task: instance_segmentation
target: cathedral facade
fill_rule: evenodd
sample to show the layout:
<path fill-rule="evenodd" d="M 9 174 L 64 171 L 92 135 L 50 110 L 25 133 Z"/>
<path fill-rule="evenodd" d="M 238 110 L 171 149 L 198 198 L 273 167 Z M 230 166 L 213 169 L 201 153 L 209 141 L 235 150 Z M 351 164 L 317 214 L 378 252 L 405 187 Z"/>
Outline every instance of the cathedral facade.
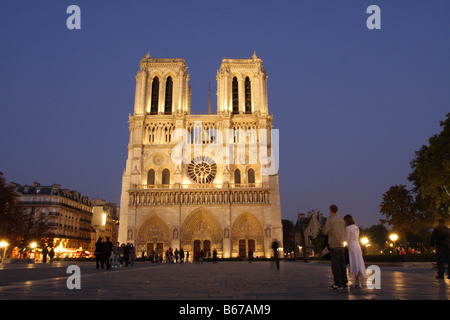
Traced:
<path fill-rule="evenodd" d="M 144 251 L 149 254 L 155 250 L 161 254 L 171 247 L 189 251 L 191 255 L 198 250 L 212 253 L 215 249 L 220 257 L 246 257 L 250 249 L 258 257 L 272 257 L 272 241 L 282 242 L 281 212 L 278 179 L 278 136 L 272 126 L 273 116 L 268 113 L 267 76 L 262 61 L 255 53 L 248 59 L 224 59 L 217 73 L 217 112 L 212 114 L 210 99 L 207 114 L 195 115 L 190 113 L 190 96 L 189 75 L 184 59 L 155 59 L 148 54 L 140 61 L 140 69 L 137 74 L 134 113 L 129 116 L 130 137 L 128 147 L 128 157 L 123 175 L 120 210 L 119 243 L 133 243 L 139 253 Z"/>

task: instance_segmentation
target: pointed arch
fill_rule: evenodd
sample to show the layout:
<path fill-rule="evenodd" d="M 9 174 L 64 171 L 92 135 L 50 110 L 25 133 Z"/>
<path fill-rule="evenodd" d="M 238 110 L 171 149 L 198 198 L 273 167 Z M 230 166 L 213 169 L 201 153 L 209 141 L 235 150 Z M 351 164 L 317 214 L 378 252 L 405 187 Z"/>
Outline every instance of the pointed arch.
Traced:
<path fill-rule="evenodd" d="M 234 172 L 234 183 L 237 184 L 241 184 L 241 173 L 239 169 L 236 169 Z"/>
<path fill-rule="evenodd" d="M 188 215 L 182 224 L 181 241 L 192 241 L 196 239 L 203 240 L 209 239 L 213 241 L 222 241 L 222 229 L 221 225 L 215 216 L 211 212 L 204 208 L 199 208 Z"/>
<path fill-rule="evenodd" d="M 156 214 L 153 214 L 145 220 L 141 225 L 138 230 L 137 239 L 138 244 L 144 244 L 147 242 L 152 242 L 156 243 L 159 242 L 169 244 L 171 241 L 171 234 L 170 229 L 167 223 L 160 217 Z"/>
<path fill-rule="evenodd" d="M 172 107 L 173 87 L 173 81 L 171 76 L 168 76 L 166 80 L 165 102 L 165 105 L 164 114 L 168 115 L 172 114 Z"/>
<path fill-rule="evenodd" d="M 238 82 L 237 77 L 233 77 L 232 84 L 232 113 L 235 114 L 239 114 L 239 99 L 238 86 Z"/>
<path fill-rule="evenodd" d="M 245 86 L 244 84 L 245 92 L 245 114 L 250 114 L 252 113 L 251 98 L 251 82 L 249 77 L 247 76 L 245 79 Z"/>
<path fill-rule="evenodd" d="M 153 79 L 152 84 L 151 103 L 150 113 L 151 115 L 155 115 L 158 114 L 159 94 L 159 80 L 158 76 L 155 76 Z"/>
<path fill-rule="evenodd" d="M 147 185 L 154 185 L 155 183 L 155 171 L 154 169 L 150 169 L 147 174 Z"/>
<path fill-rule="evenodd" d="M 165 185 L 169 185 L 170 183 L 170 170 L 166 168 L 162 172 L 162 184 Z"/>
<path fill-rule="evenodd" d="M 264 255 L 264 237 L 263 228 L 256 216 L 249 212 L 244 212 L 236 218 L 232 225 L 231 232 L 231 241 L 232 249 L 234 256 L 246 257 L 249 250 L 251 250 L 258 256 Z"/>
<path fill-rule="evenodd" d="M 255 184 L 255 170 L 253 168 L 249 168 L 248 170 L 247 177 L 248 184 Z"/>

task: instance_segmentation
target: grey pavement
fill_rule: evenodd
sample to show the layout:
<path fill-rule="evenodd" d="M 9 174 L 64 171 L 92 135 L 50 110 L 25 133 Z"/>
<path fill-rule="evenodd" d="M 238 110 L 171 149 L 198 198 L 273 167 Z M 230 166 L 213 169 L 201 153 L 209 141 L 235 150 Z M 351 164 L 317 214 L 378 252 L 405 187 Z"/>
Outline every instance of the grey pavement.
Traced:
<path fill-rule="evenodd" d="M 364 280 L 362 289 L 333 290 L 329 287 L 333 284 L 330 265 L 312 263 L 281 261 L 279 271 L 272 262 L 227 262 L 195 264 L 153 264 L 149 262 L 136 262 L 134 267 L 125 267 L 108 270 L 96 270 L 94 262 L 55 262 L 51 265 L 39 263 L 26 265 L 0 264 L 0 300 L 16 299 L 49 300 L 81 300 L 102 299 L 125 300 L 131 299 L 160 300 L 368 300 L 372 299 L 383 300 L 448 300 L 450 295 L 450 279 L 435 280 L 436 270 L 430 267 L 380 267 L 381 289 L 368 289 Z M 73 273 L 67 273 L 67 266 L 77 264 L 81 270 L 80 281 L 81 289 L 68 289 L 67 280 Z"/>

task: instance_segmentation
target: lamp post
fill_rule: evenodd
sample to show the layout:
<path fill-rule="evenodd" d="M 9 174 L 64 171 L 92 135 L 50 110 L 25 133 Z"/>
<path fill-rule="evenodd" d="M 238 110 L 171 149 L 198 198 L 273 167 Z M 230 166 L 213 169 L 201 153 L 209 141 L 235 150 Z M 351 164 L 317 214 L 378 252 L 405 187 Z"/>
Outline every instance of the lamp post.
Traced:
<path fill-rule="evenodd" d="M 395 241 L 398 240 L 398 235 L 394 233 L 389 236 L 389 237 L 392 242 L 393 242 L 394 246 L 394 251 L 395 249 Z"/>

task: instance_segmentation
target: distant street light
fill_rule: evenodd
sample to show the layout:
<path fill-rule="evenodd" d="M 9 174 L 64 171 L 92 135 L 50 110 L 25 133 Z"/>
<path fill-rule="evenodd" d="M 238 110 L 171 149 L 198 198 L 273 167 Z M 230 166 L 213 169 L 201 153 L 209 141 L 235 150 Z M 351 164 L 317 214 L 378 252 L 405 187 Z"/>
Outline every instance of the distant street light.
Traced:
<path fill-rule="evenodd" d="M 391 234 L 390 236 L 390 240 L 394 242 L 398 239 L 398 235 L 396 234 Z"/>
<path fill-rule="evenodd" d="M 362 237 L 364 238 L 360 238 L 362 239 L 360 240 L 362 244 L 366 246 L 369 242 L 369 239 L 366 237 Z"/>

